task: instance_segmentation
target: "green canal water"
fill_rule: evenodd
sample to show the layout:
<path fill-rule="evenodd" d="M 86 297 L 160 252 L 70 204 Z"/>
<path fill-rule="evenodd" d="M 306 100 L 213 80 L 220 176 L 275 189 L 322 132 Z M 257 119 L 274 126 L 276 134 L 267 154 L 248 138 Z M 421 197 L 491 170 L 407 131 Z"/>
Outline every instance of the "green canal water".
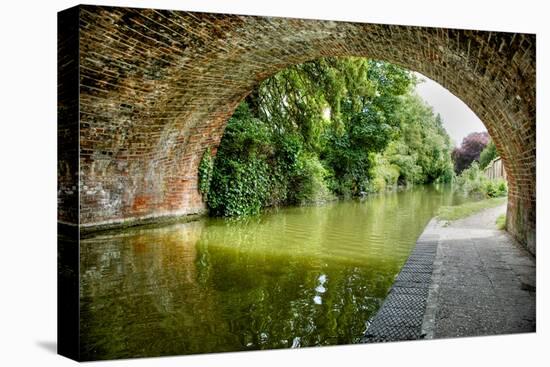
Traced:
<path fill-rule="evenodd" d="M 209 219 L 151 229 L 135 229 L 111 235 L 101 235 L 81 241 L 80 263 L 81 350 L 85 359 L 101 359 L 331 345 L 357 342 L 365 331 L 368 320 L 375 314 L 425 226 L 441 205 L 457 204 L 465 200 L 452 192 L 448 187 L 426 186 L 403 191 L 372 196 L 363 200 L 342 201 L 320 206 L 288 208 L 273 210 L 258 217 L 241 220 Z"/>

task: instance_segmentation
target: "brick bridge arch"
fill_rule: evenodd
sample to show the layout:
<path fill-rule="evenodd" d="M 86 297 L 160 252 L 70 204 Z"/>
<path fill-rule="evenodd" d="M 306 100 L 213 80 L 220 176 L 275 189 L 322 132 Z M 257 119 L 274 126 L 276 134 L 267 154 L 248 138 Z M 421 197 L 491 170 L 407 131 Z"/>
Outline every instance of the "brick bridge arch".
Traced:
<path fill-rule="evenodd" d="M 323 56 L 360 56 L 388 61 L 419 72 L 438 82 L 467 104 L 483 121 L 494 141 L 506 167 L 509 181 L 508 230 L 534 253 L 535 239 L 535 35 L 311 20 L 194 13 L 175 11 L 81 6 L 68 11 L 72 16 L 60 17 L 60 53 L 64 49 L 63 33 L 77 26 L 74 19 L 79 18 L 79 36 L 76 41 L 79 47 L 80 145 L 79 168 L 62 152 L 70 150 L 68 146 L 60 148 L 59 189 L 59 221 L 78 223 L 84 227 L 196 213 L 205 209 L 197 189 L 197 167 L 205 148 L 218 146 L 226 123 L 238 104 L 259 82 L 286 67 Z M 64 206 L 75 196 L 74 184 L 80 187 L 80 216 Z M 71 112 L 65 111 L 60 117 L 60 130 Z M 61 60 L 61 75 L 72 67 Z M 60 111 L 67 107 L 60 96 Z"/>

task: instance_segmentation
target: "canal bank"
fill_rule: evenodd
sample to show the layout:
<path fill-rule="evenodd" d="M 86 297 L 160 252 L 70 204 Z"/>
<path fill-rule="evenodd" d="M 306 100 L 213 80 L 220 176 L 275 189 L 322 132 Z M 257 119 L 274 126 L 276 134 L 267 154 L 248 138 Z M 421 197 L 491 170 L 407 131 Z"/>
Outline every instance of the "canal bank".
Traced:
<path fill-rule="evenodd" d="M 371 342 L 440 338 L 534 332 L 536 328 L 536 276 L 535 259 L 515 241 L 507 232 L 496 229 L 495 219 L 506 210 L 505 204 L 453 222 L 431 221 L 422 234 L 410 258 L 400 273 L 381 309 L 372 320 L 362 341 Z M 432 255 L 424 258 L 423 271 L 432 270 L 428 285 L 426 274 L 410 278 L 411 269 L 410 264 L 414 265 L 418 250 L 425 248 L 428 241 L 436 248 Z M 406 277 L 410 282 L 406 286 L 418 295 L 403 297 L 403 281 Z M 423 315 L 419 316 L 418 308 L 424 309 Z"/>

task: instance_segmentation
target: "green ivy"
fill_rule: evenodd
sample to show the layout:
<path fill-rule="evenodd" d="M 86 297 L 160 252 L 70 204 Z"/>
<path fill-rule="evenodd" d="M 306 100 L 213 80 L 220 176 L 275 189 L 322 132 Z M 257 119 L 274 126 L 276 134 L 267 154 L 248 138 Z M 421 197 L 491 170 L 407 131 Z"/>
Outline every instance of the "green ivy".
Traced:
<path fill-rule="evenodd" d="M 252 116 L 247 104 L 243 103 L 238 107 L 233 116 L 228 122 L 225 133 L 219 147 L 214 165 L 207 203 L 211 214 L 217 216 L 242 216 L 258 214 L 269 200 L 272 183 L 270 164 L 274 158 L 274 151 L 272 139 L 272 133 L 266 124 Z"/>
<path fill-rule="evenodd" d="M 204 200 L 206 201 L 208 196 L 211 181 L 213 173 L 214 163 L 214 159 L 211 152 L 211 150 L 209 147 L 204 153 L 200 162 L 198 170 L 198 185 L 199 191 L 202 195 Z"/>

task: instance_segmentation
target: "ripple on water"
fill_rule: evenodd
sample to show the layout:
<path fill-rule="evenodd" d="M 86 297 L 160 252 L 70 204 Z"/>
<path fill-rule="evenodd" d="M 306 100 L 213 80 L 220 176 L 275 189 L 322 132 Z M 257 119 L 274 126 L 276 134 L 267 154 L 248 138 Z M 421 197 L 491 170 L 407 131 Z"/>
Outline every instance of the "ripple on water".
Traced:
<path fill-rule="evenodd" d="M 375 313 L 424 227 L 440 205 L 449 205 L 455 200 L 449 190 L 438 188 L 416 188 L 411 190 L 370 197 L 365 200 L 331 203 L 325 206 L 281 209 L 255 218 L 231 221 L 211 219 L 153 229 L 137 229 L 116 235 L 109 235 L 83 240 L 81 246 L 81 336 L 84 358 L 94 359 L 193 353 L 351 343 L 362 335 L 366 321 Z"/>

